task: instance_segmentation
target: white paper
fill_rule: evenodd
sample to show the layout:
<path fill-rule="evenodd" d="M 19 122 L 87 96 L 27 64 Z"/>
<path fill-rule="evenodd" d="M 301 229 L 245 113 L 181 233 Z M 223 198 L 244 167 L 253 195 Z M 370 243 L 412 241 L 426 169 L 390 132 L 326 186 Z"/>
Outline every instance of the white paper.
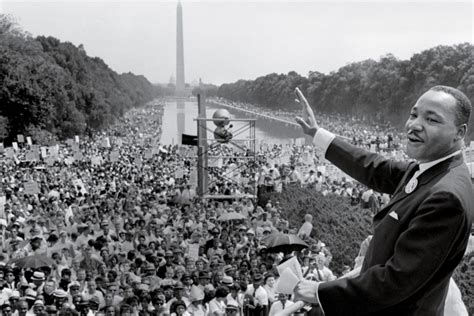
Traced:
<path fill-rule="evenodd" d="M 293 292 L 296 286 L 300 280 L 293 272 L 290 268 L 286 268 L 280 275 L 279 279 L 276 283 L 276 291 L 279 293 L 289 294 L 293 294 Z"/>
<path fill-rule="evenodd" d="M 278 272 L 281 276 L 282 274 L 286 268 L 289 268 L 293 273 L 300 280 L 304 279 L 300 263 L 299 262 L 296 257 L 292 257 L 292 258 L 284 262 L 278 266 L 277 267 Z"/>

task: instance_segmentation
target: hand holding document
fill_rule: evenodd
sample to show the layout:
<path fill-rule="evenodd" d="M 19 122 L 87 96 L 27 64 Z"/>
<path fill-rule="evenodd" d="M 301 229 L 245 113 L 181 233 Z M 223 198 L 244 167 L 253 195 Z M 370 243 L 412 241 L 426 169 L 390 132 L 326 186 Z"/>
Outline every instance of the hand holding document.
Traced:
<path fill-rule="evenodd" d="M 280 277 L 277 282 L 276 285 L 276 289 L 278 293 L 289 294 L 293 294 L 293 292 L 296 286 L 300 281 L 300 280 L 293 271 L 289 268 L 285 268 L 281 274 L 280 272 Z"/>
<path fill-rule="evenodd" d="M 289 294 L 293 294 L 294 290 L 299 282 L 304 279 L 301 267 L 296 257 L 294 257 L 277 266 L 280 276 L 276 284 L 276 291 L 280 293 Z M 304 307 L 306 303 L 302 301 L 298 301 L 292 305 L 277 313 L 276 316 L 287 316 L 292 314 Z"/>

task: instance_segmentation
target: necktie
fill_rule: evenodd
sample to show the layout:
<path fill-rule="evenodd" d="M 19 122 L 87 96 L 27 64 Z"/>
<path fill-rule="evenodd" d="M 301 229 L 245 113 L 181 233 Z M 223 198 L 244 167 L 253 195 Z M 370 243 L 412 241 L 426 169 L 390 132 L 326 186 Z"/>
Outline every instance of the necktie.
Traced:
<path fill-rule="evenodd" d="M 417 178 L 420 174 L 421 172 L 419 169 L 419 165 L 417 165 L 412 169 L 416 171 L 408 182 L 405 187 L 405 193 L 409 194 L 413 192 L 416 188 L 418 184 L 418 182 Z"/>
<path fill-rule="evenodd" d="M 316 268 L 319 280 L 319 281 L 323 281 L 323 279 L 319 269 L 317 268 Z"/>

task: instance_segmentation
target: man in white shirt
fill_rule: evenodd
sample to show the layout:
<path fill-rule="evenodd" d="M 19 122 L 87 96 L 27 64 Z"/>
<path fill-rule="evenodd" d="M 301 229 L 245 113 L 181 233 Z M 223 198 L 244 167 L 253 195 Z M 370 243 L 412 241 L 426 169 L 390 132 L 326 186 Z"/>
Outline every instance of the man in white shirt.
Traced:
<path fill-rule="evenodd" d="M 294 304 L 293 301 L 289 300 L 288 301 L 288 296 L 287 294 L 279 293 L 278 298 L 278 300 L 273 303 L 271 307 L 269 312 L 269 316 L 273 316 L 282 311 L 286 308 L 293 305 Z"/>
<path fill-rule="evenodd" d="M 312 220 L 313 218 L 311 214 L 306 214 L 305 217 L 305 221 L 299 230 L 297 235 L 301 238 L 310 237 L 313 227 Z"/>
<path fill-rule="evenodd" d="M 245 294 L 253 298 L 253 308 L 248 309 L 250 316 L 258 316 L 265 315 L 268 310 L 269 301 L 267 291 L 262 287 L 263 281 L 263 276 L 260 274 L 255 274 L 253 277 L 253 283 L 248 286 Z"/>

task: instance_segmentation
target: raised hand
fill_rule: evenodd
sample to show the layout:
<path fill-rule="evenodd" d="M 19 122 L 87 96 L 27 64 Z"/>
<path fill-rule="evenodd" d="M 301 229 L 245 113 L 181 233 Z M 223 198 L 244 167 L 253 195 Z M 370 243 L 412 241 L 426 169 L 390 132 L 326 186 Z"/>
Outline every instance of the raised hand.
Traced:
<path fill-rule="evenodd" d="M 304 95 L 302 93 L 299 88 L 295 88 L 295 93 L 297 97 L 296 101 L 302 104 L 303 108 L 303 118 L 298 116 L 295 119 L 298 124 L 302 127 L 304 133 L 312 137 L 315 135 L 319 127 L 316 121 L 313 111 Z"/>

